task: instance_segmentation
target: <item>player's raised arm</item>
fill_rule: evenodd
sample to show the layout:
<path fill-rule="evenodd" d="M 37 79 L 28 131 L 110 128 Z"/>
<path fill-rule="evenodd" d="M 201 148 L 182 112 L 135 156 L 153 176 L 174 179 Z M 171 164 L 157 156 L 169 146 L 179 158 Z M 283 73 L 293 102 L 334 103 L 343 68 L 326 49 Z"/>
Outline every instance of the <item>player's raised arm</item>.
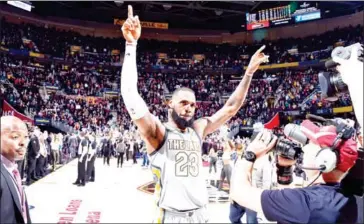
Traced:
<path fill-rule="evenodd" d="M 137 126 L 140 133 L 146 141 L 148 146 L 148 153 L 152 153 L 154 149 L 158 148 L 163 139 L 165 133 L 165 129 L 159 120 L 151 114 L 145 102 L 138 93 L 137 84 L 138 78 L 137 74 L 136 55 L 136 49 L 137 41 L 141 34 L 141 25 L 138 16 L 133 16 L 133 10 L 131 6 L 128 6 L 128 18 L 124 23 L 122 27 L 123 35 L 126 41 L 125 55 L 121 75 L 121 94 L 129 114 Z"/>
<path fill-rule="evenodd" d="M 264 62 L 268 62 L 268 56 L 264 55 L 262 52 L 266 46 L 262 46 L 259 50 L 256 51 L 254 55 L 253 55 L 247 68 L 244 77 L 223 107 L 210 117 L 208 117 L 199 121 L 201 124 L 204 128 L 203 133 L 203 137 L 215 131 L 219 128 L 236 114 L 243 104 L 245 100 L 254 72 L 258 69 L 260 64 Z"/>

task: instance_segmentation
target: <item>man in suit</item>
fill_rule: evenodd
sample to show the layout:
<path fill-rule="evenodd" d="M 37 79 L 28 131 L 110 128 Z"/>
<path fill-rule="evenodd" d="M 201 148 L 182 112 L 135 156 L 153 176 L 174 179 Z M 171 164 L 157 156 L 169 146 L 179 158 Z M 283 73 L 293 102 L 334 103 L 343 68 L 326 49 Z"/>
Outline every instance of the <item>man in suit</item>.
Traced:
<path fill-rule="evenodd" d="M 86 182 L 91 181 L 89 182 L 94 182 L 95 180 L 95 165 L 94 165 L 96 157 L 96 138 L 95 134 L 89 134 L 88 139 L 89 137 L 89 144 L 90 144 L 87 156 L 86 178 Z"/>
<path fill-rule="evenodd" d="M 133 151 L 132 156 L 133 160 L 133 164 L 137 164 L 137 159 L 136 159 L 138 152 L 139 154 L 139 149 L 141 148 L 141 144 L 140 144 L 139 140 L 134 138 Z"/>
<path fill-rule="evenodd" d="M 124 141 L 126 146 L 125 151 L 126 151 L 125 153 L 126 157 L 126 161 L 128 161 L 130 156 L 131 143 L 131 139 L 127 136 L 125 139 L 124 137 Z"/>
<path fill-rule="evenodd" d="M 36 171 L 35 173 L 36 167 L 36 163 L 37 159 L 39 156 L 40 146 L 39 139 L 38 137 L 40 132 L 39 129 L 36 128 L 35 127 L 28 146 L 27 161 L 28 166 L 27 173 L 27 181 L 26 179 L 27 184 L 30 184 L 31 180 L 32 179 L 36 181 L 40 179 L 36 176 Z"/>
<path fill-rule="evenodd" d="M 28 130 L 24 122 L 13 116 L 3 116 L 1 119 L 1 176 L 0 180 L 1 184 L 0 193 L 0 223 L 31 223 L 26 195 L 21 183 L 21 179 L 16 162 L 23 159 L 29 142 Z"/>
<path fill-rule="evenodd" d="M 47 154 L 47 156 L 44 168 L 46 174 L 48 172 L 48 168 L 52 163 L 53 165 L 53 157 L 51 151 L 52 151 L 51 148 L 51 142 L 52 140 L 50 136 L 47 131 L 44 131 L 43 136 L 44 134 L 45 143 Z"/>
<path fill-rule="evenodd" d="M 77 180 L 72 184 L 79 186 L 85 186 L 86 182 L 86 169 L 87 157 L 89 146 L 89 140 L 87 136 L 86 137 L 87 131 L 86 129 L 85 129 L 81 131 L 80 136 L 81 141 L 79 146 L 78 153 L 78 171 Z"/>
<path fill-rule="evenodd" d="M 16 161 L 18 169 L 20 173 L 21 179 L 23 180 L 25 172 L 26 172 L 25 167 L 26 167 L 26 163 L 25 159 L 17 161 Z M 26 153 L 25 156 L 26 158 Z"/>
<path fill-rule="evenodd" d="M 107 133 L 104 139 L 102 145 L 103 155 L 104 157 L 103 162 L 104 166 L 106 162 L 109 167 L 110 163 L 110 158 L 113 150 L 112 137 L 111 133 Z"/>

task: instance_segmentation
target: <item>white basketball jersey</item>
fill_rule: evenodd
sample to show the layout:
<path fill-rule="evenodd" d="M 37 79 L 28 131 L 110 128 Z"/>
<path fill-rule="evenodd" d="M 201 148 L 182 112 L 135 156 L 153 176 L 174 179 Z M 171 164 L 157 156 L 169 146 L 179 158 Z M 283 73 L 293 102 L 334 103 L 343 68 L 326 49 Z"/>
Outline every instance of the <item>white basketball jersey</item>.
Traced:
<path fill-rule="evenodd" d="M 189 128 L 183 133 L 179 130 L 165 125 L 166 131 L 164 139 L 161 148 L 150 155 L 151 161 L 151 168 L 156 182 L 155 191 L 156 202 L 158 207 L 168 210 L 177 211 L 183 211 L 201 208 L 208 204 L 208 195 L 205 178 L 204 178 L 201 152 L 202 144 L 201 139 L 193 129 Z"/>

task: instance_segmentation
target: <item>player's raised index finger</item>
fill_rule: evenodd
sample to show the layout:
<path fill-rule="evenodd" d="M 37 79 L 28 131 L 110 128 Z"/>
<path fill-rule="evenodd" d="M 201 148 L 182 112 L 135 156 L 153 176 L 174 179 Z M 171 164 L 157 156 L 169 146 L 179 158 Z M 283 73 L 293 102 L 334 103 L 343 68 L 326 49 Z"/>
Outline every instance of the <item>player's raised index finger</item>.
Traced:
<path fill-rule="evenodd" d="M 255 54 L 259 54 L 260 53 L 264 50 L 266 46 L 264 44 L 262 47 L 257 50 Z"/>
<path fill-rule="evenodd" d="M 133 9 L 131 5 L 128 5 L 128 18 L 133 18 Z"/>

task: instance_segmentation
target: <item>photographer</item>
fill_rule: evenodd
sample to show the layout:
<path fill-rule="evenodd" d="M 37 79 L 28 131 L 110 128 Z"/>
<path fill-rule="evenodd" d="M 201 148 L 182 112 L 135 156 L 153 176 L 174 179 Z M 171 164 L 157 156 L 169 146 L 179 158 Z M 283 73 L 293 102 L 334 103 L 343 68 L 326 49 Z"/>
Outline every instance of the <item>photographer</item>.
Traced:
<path fill-rule="evenodd" d="M 338 47 L 333 50 L 331 55 L 333 59 L 326 62 L 325 65 L 329 70 L 329 72 L 321 72 L 319 75 L 319 80 L 323 98 L 327 98 L 329 100 L 337 100 L 337 97 L 344 93 L 349 92 L 353 107 L 355 111 L 355 116 L 360 126 L 360 131 L 361 139 L 363 136 L 363 128 L 364 124 L 363 113 L 364 102 L 363 95 L 363 79 L 364 75 L 363 68 L 364 68 L 363 61 L 363 48 L 360 43 L 356 43 L 347 47 Z"/>
<path fill-rule="evenodd" d="M 340 182 L 349 170 L 355 163 L 358 157 L 357 146 L 356 142 L 350 138 L 344 141 L 339 139 L 341 135 L 336 132 L 336 127 L 332 126 L 318 127 L 310 121 L 306 120 L 301 124 L 301 130 L 311 142 L 302 148 L 303 152 L 303 168 L 305 169 L 306 179 L 310 183 L 307 187 L 303 188 L 276 190 L 263 190 L 253 187 L 251 181 L 251 174 L 255 160 L 263 156 L 275 146 L 278 137 L 272 135 L 268 130 L 263 130 L 248 147 L 243 160 L 237 162 L 232 184 L 231 195 L 234 201 L 243 206 L 257 212 L 262 212 L 268 220 L 280 223 L 356 223 L 358 215 L 357 204 L 354 196 L 342 193 L 340 186 Z"/>

